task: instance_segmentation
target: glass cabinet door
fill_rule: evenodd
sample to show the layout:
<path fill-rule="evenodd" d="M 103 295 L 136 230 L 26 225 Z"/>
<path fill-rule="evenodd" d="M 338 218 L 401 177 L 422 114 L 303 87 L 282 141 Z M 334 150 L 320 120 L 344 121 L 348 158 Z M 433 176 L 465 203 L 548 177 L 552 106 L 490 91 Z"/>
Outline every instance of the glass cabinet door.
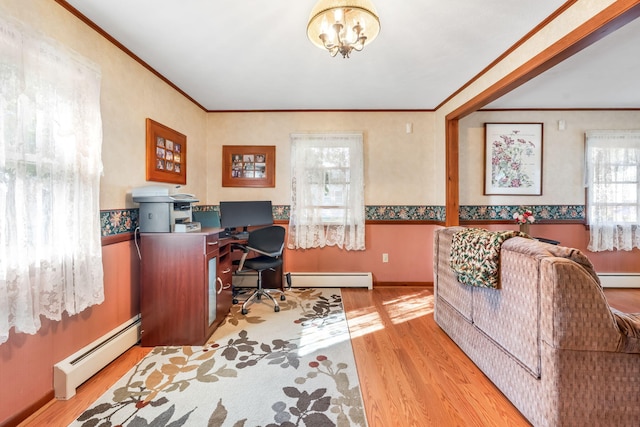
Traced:
<path fill-rule="evenodd" d="M 208 259 L 208 316 L 207 320 L 209 326 L 215 321 L 216 317 L 216 312 L 217 308 L 216 297 L 217 273 L 216 269 L 217 263 L 217 257 L 213 257 Z"/>

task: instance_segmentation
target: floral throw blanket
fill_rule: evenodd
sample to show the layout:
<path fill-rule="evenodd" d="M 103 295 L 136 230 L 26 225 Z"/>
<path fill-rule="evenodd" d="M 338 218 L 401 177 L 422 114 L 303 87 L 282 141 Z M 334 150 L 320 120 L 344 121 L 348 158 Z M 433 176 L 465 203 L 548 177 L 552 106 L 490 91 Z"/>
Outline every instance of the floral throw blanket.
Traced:
<path fill-rule="evenodd" d="M 519 236 L 528 237 L 527 235 L 518 231 L 492 231 L 470 228 L 453 234 L 450 261 L 451 266 L 457 276 L 458 281 L 465 285 L 488 288 L 498 288 L 499 282 L 499 263 L 500 249 L 503 242 L 510 238 Z"/>

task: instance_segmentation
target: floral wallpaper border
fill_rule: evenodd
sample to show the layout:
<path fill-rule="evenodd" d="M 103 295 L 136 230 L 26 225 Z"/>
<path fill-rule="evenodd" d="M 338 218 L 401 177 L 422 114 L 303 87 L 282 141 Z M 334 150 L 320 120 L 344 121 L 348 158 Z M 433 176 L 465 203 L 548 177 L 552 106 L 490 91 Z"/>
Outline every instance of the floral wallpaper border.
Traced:
<path fill-rule="evenodd" d="M 125 233 L 133 233 L 138 226 L 139 222 L 138 217 L 139 213 L 139 209 L 135 208 L 136 209 L 111 210 L 100 211 L 101 236 L 105 237 Z"/>
<path fill-rule="evenodd" d="M 380 206 L 365 206 L 366 220 L 378 220 L 391 221 L 395 220 L 402 221 L 445 221 L 445 206 L 396 206 L 382 205 Z"/>
<path fill-rule="evenodd" d="M 494 220 L 513 220 L 513 214 L 517 211 L 521 211 L 524 206 L 500 205 L 470 206 L 461 206 L 459 210 L 459 219 L 462 221 L 481 220 L 485 220 L 489 221 Z M 571 220 L 573 221 L 585 219 L 585 210 L 583 205 L 526 205 L 525 207 L 533 211 L 536 221 L 553 220 Z"/>
<path fill-rule="evenodd" d="M 366 221 L 422 221 L 445 222 L 445 206 L 420 206 L 408 205 L 404 206 L 392 205 L 371 205 L 365 207 Z M 133 209 L 107 210 L 100 212 L 101 233 L 103 237 L 126 233 L 133 233 L 138 226 L 138 208 Z M 521 206 L 503 205 L 495 205 L 473 206 L 460 206 L 460 221 L 497 221 L 512 220 L 514 212 L 522 208 Z M 526 207 L 533 210 L 536 220 L 585 220 L 584 205 L 530 205 Z M 290 213 L 290 205 L 273 205 L 274 220 L 288 220 Z M 194 206 L 195 211 L 218 211 L 218 206 L 208 205 L 204 206 Z"/>

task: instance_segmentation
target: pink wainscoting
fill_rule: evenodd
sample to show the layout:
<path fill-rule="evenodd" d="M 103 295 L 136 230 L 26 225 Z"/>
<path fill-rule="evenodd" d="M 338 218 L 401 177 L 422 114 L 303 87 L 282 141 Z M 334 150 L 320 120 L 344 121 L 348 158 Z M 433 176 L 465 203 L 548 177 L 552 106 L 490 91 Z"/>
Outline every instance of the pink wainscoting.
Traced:
<path fill-rule="evenodd" d="M 285 250 L 285 270 L 295 272 L 337 272 L 360 271 L 373 272 L 374 284 L 433 284 L 433 230 L 440 226 L 429 224 L 377 224 L 373 223 L 366 226 L 366 250 L 345 252 L 336 247 L 327 247 L 320 249 L 298 250 Z M 559 241 L 561 245 L 580 249 L 592 262 L 598 273 L 640 273 L 640 250 L 593 253 L 587 250 L 590 235 L 583 224 L 531 224 L 530 232 L 533 236 L 546 238 Z M 517 229 L 516 224 L 478 224 L 465 226 L 500 230 Z M 389 253 L 389 263 L 382 263 L 382 253 Z"/>
<path fill-rule="evenodd" d="M 11 333 L 8 341 L 0 346 L 0 426 L 25 411 L 34 410 L 33 406 L 53 395 L 53 365 L 139 313 L 138 264 L 135 248 L 132 240 L 103 247 L 103 259 L 105 282 L 105 303 L 92 307 L 72 317 L 66 316 L 59 322 L 42 319 L 43 326 L 37 334 L 31 335 Z"/>
<path fill-rule="evenodd" d="M 366 251 L 351 251 L 347 252 L 335 247 L 301 250 L 293 250 L 287 249 L 285 253 L 285 270 L 295 272 L 373 272 L 374 283 L 413 284 L 425 284 L 433 281 L 433 230 L 439 226 L 428 224 L 368 224 L 365 229 L 366 237 L 365 241 Z M 382 263 L 382 253 L 388 253 L 389 263 Z"/>

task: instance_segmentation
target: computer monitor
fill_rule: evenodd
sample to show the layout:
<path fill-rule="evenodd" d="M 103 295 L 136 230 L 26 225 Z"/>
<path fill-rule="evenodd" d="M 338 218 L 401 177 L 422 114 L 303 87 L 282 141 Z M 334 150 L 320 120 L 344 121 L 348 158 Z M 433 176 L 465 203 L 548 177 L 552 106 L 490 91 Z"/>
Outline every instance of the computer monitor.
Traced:
<path fill-rule="evenodd" d="M 272 205 L 271 201 L 221 201 L 219 205 L 220 213 L 220 225 L 228 231 L 232 231 L 238 228 L 242 228 L 246 233 L 247 227 L 256 226 L 264 226 L 273 224 L 273 220 Z"/>
<path fill-rule="evenodd" d="M 199 211 L 194 210 L 192 213 L 193 221 L 200 223 L 202 228 L 221 228 L 220 219 L 218 212 L 212 211 L 203 211 L 197 210 Z"/>

